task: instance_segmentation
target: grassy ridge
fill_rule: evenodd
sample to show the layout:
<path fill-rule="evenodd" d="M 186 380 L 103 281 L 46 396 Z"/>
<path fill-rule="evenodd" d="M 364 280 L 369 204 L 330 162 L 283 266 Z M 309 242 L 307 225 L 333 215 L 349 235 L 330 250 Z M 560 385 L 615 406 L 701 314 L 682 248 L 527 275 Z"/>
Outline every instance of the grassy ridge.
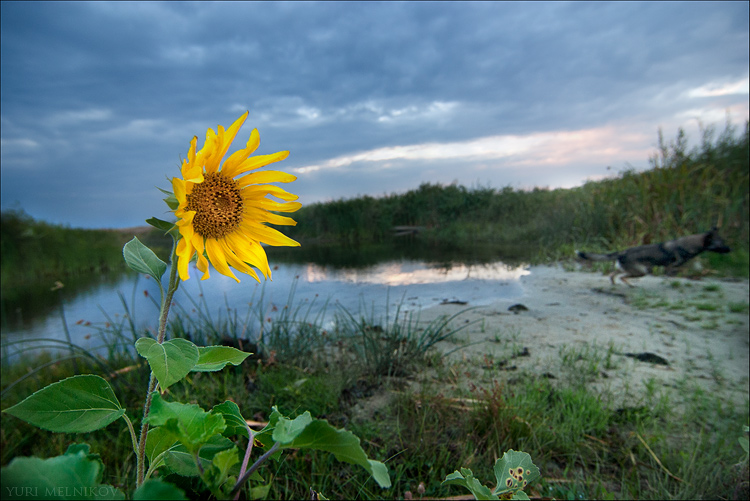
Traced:
<path fill-rule="evenodd" d="M 105 272 L 109 270 L 124 270 L 125 266 L 122 257 L 122 247 L 136 232 L 141 240 L 158 252 L 169 241 L 161 237 L 157 230 L 143 232 L 141 228 L 124 230 L 102 230 L 71 228 L 35 220 L 30 216 L 21 210 L 2 211 L 0 218 L 0 249 L 2 253 L 2 259 L 0 267 L 3 294 L 17 287 L 26 287 L 33 283 L 42 282 L 49 287 L 54 280 L 61 280 L 74 276 Z"/>
<path fill-rule="evenodd" d="M 626 171 L 617 178 L 590 182 L 581 187 L 569 189 L 519 191 L 508 187 L 500 189 L 426 184 L 406 193 L 375 198 L 369 196 L 308 205 L 295 214 L 298 226 L 284 230 L 292 237 L 306 241 L 334 242 L 355 245 L 383 242 L 391 238 L 395 226 L 406 225 L 424 227 L 420 236 L 434 243 L 470 247 L 481 241 L 505 245 L 534 246 L 542 259 L 554 259 L 568 255 L 574 246 L 590 246 L 603 249 L 662 241 L 693 232 L 704 231 L 715 225 L 721 226 L 723 235 L 733 247 L 744 251 L 740 261 L 747 261 L 748 238 L 749 129 L 747 122 L 741 135 L 730 124 L 716 139 L 714 128 L 704 129 L 701 145 L 687 153 L 685 133 L 680 130 L 675 141 L 667 144 L 659 133 L 659 154 L 650 159 L 651 169 L 644 172 Z"/>
<path fill-rule="evenodd" d="M 120 267 L 121 257 L 112 251 L 120 246 L 120 239 L 116 233 L 110 231 L 77 229 L 54 225 L 35 220 L 22 211 L 4 211 L 0 217 L 0 243 L 2 254 L 2 264 L 1 268 L 3 287 L 10 283 L 22 282 L 33 276 L 49 278 L 58 278 L 73 273 L 100 271 Z"/>

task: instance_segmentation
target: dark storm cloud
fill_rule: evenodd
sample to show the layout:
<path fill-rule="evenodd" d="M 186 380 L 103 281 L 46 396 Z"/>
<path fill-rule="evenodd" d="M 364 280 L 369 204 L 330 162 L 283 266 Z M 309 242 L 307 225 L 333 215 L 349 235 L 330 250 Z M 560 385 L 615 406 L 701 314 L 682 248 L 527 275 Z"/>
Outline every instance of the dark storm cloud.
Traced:
<path fill-rule="evenodd" d="M 421 182 L 458 182 L 465 184 L 569 186 L 605 172 L 606 165 L 645 164 L 660 125 L 670 137 L 678 127 L 720 121 L 728 109 L 736 123 L 747 119 L 748 3 L 519 3 L 469 2 L 359 3 L 62 3 L 2 2 L 2 208 L 18 203 L 37 218 L 85 226 L 132 226 L 165 210 L 153 185 L 169 188 L 165 176 L 174 176 L 191 137 L 198 134 L 200 145 L 207 127 L 227 126 L 247 109 L 252 113 L 236 141 L 243 144 L 253 126 L 261 132 L 261 154 L 288 149 L 292 155 L 279 167 L 300 175 L 291 189 L 306 202 L 363 194 L 377 195 L 416 187 Z"/>

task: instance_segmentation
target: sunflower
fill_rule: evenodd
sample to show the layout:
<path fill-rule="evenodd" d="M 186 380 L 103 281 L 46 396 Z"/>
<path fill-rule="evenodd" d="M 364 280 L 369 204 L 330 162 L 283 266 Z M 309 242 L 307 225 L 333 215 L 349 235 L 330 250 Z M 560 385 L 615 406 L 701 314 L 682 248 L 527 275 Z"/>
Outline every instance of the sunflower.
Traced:
<path fill-rule="evenodd" d="M 248 116 L 247 111 L 226 130 L 219 125 L 215 134 L 209 127 L 203 148 L 196 152 L 197 136 L 192 139 L 188 154 L 181 167 L 182 178 L 173 178 L 172 185 L 179 207 L 173 211 L 178 219 L 176 223 L 181 236 L 176 249 L 179 276 L 182 281 L 189 279 L 188 264 L 197 252 L 197 268 L 204 273 L 202 279 L 209 278 L 208 260 L 222 274 L 239 281 L 229 266 L 260 281 L 253 267 L 261 271 L 267 279 L 272 275 L 262 243 L 278 246 L 300 246 L 297 242 L 270 227 L 266 223 L 281 225 L 297 225 L 294 220 L 274 212 L 293 212 L 301 208 L 296 196 L 279 187 L 265 183 L 294 181 L 297 177 L 280 171 L 250 172 L 286 158 L 290 152 L 284 151 L 268 155 L 251 156 L 260 142 L 257 129 L 253 130 L 245 148 L 234 153 L 221 163 L 238 131 Z M 269 195 L 285 202 L 278 202 L 266 197 Z"/>

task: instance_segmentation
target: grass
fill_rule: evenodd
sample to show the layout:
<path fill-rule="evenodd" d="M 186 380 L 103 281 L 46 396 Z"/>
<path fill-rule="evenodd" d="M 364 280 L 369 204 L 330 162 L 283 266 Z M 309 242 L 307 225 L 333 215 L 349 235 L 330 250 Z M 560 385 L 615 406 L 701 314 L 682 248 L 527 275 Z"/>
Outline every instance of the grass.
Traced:
<path fill-rule="evenodd" d="M 335 331 L 324 334 L 319 320 L 308 318 L 304 308 L 289 306 L 266 327 L 267 341 L 262 356 L 218 373 L 195 373 L 169 389 L 173 398 L 208 407 L 230 399 L 238 403 L 244 415 L 263 421 L 274 404 L 290 416 L 306 411 L 357 434 L 369 456 L 387 462 L 394 485 L 390 491 L 380 491 L 362 470 L 334 460 L 331 455 L 313 452 L 291 453 L 261 469 L 262 478 L 271 481 L 268 498 L 302 498 L 312 487 L 329 498 L 400 499 L 423 483 L 426 497 L 446 497 L 461 493 L 440 484 L 445 476 L 461 466 L 471 468 L 479 479 L 493 479 L 493 461 L 509 448 L 528 452 L 543 472 L 542 480 L 532 487 L 531 495 L 564 498 L 728 498 L 742 479 L 733 469 L 743 455 L 736 441 L 749 417 L 747 407 L 737 408 L 684 379 L 677 391 L 667 391 L 654 379 L 627 391 L 639 397 L 620 408 L 615 393 L 591 390 L 591 382 L 617 363 L 615 347 L 581 346 L 560 350 L 562 377 L 551 379 L 520 371 L 503 382 L 496 371 L 486 369 L 487 359 L 454 361 L 436 353 L 434 344 L 456 335 L 447 317 L 426 325 L 399 310 L 389 319 L 342 311 Z M 131 443 L 125 430 L 118 426 L 76 437 L 48 433 L 4 415 L 1 439 L 3 465 L 20 454 L 48 457 L 63 453 L 71 441 L 87 441 L 106 463 L 105 481 L 126 486 L 133 480 Z M 48 355 L 33 362 L 46 367 L 29 375 L 26 365 L 2 365 L 3 407 L 10 405 L 39 388 L 76 372 L 70 360 L 55 361 Z M 121 402 L 132 411 L 139 409 L 148 370 L 113 348 L 106 369 L 89 357 L 80 359 L 79 371 L 100 373 L 111 379 L 113 370 L 125 366 L 131 368 L 113 379 Z M 254 315 L 267 314 L 254 305 L 255 313 L 210 318 L 201 313 L 192 328 L 217 333 L 229 325 L 235 334 L 245 332 Z M 494 336 L 511 350 L 517 347 L 510 332 Z M 314 358 L 309 350 L 312 337 L 320 343 Z M 714 378 L 724 379 L 717 367 Z M 126 329 L 118 336 L 130 337 Z"/>

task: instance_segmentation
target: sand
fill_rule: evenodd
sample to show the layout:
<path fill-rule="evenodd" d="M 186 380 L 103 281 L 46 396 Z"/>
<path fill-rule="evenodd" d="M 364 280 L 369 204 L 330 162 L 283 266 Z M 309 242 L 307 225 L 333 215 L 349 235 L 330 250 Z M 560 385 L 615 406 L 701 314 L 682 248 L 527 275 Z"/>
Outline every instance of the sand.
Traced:
<path fill-rule="evenodd" d="M 691 279 L 649 276 L 632 280 L 633 288 L 623 284 L 611 285 L 608 276 L 593 272 L 567 271 L 560 267 L 531 267 L 531 274 L 520 278 L 525 295 L 513 301 L 500 301 L 465 311 L 450 325 L 464 328 L 448 341 L 440 342 L 438 347 L 454 361 L 464 362 L 475 369 L 480 366 L 495 379 L 507 379 L 530 373 L 558 381 L 575 380 L 607 393 L 617 406 L 638 404 L 645 392 L 673 391 L 676 397 L 692 394 L 696 386 L 741 406 L 747 406 L 750 392 L 749 377 L 750 355 L 748 311 L 748 280 Z M 466 310 L 473 305 L 448 304 L 422 310 L 419 321 L 425 322 Z M 513 313 L 508 308 L 519 303 L 527 309 Z"/>

